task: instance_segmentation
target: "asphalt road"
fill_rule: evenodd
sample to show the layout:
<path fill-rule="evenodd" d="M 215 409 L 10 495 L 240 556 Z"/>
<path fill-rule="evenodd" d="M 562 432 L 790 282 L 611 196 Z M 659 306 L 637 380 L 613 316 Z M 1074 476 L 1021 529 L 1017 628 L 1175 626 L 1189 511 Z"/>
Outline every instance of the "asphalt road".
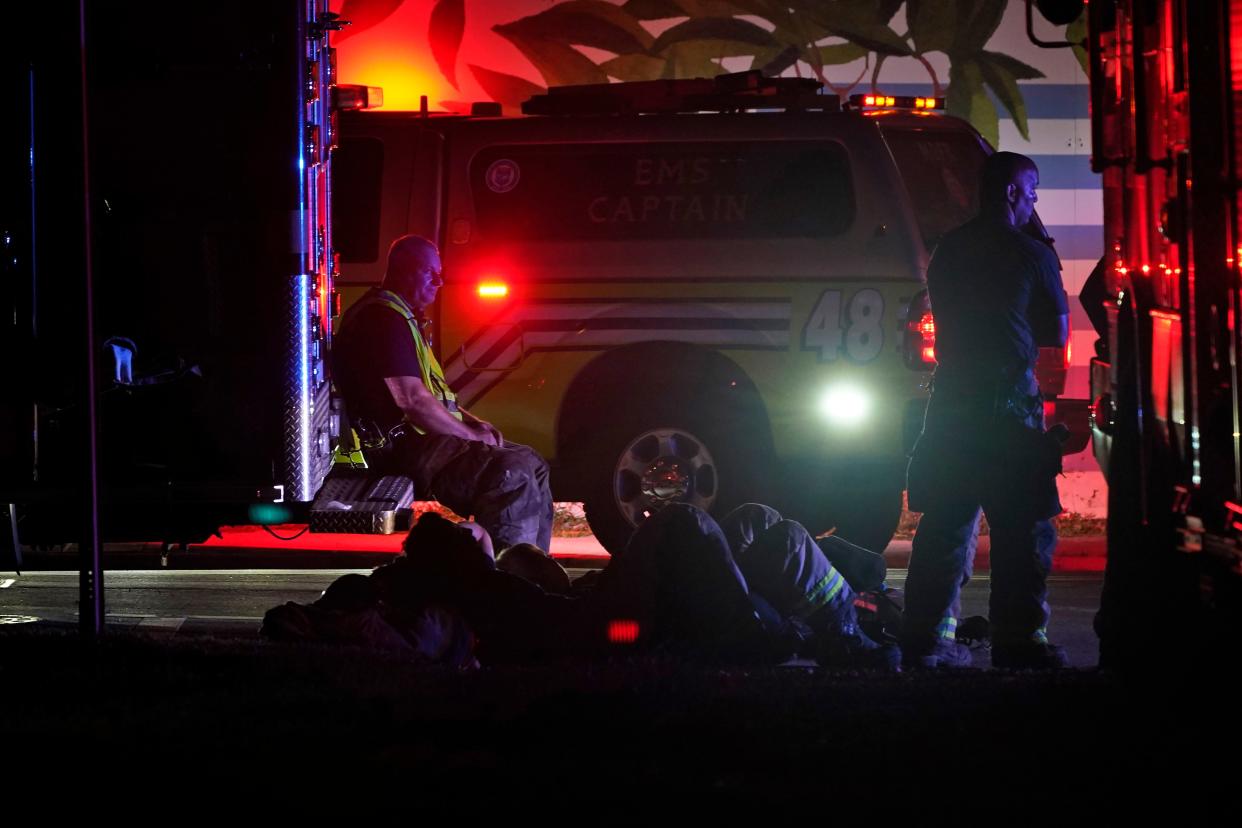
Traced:
<path fill-rule="evenodd" d="M 108 625 L 114 629 L 161 634 L 255 635 L 264 611 L 287 601 L 312 602 L 327 585 L 342 574 L 367 570 L 318 569 L 314 570 L 148 570 L 108 571 L 105 575 L 105 600 Z M 0 623 L 75 624 L 77 619 L 78 577 L 77 572 L 0 572 Z M 1093 667 L 1097 661 L 1096 640 L 1090 624 L 1097 605 L 1102 579 L 1098 573 L 1051 575 L 1049 602 L 1052 607 L 1051 638 L 1066 647 L 1074 666 Z M 963 615 L 987 615 L 987 574 L 977 575 L 963 592 Z M 905 570 L 890 570 L 889 584 L 904 586 Z M 976 665 L 988 666 L 987 650 L 976 651 Z M 571 570 L 573 576 L 584 570 Z"/>

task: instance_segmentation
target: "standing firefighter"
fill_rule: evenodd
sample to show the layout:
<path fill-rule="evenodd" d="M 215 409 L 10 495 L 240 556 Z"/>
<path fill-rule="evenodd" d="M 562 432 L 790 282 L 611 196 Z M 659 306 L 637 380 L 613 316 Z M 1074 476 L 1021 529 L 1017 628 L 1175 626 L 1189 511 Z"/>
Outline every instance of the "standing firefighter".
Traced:
<path fill-rule="evenodd" d="M 1001 151 L 989 157 L 981 175 L 979 215 L 944 238 L 931 260 L 926 280 L 937 327 L 936 357 L 938 362 L 923 429 L 908 472 L 909 508 L 923 513 L 913 544 L 902 645 L 905 664 L 917 667 L 968 667 L 971 652 L 955 640 L 960 588 L 968 577 L 981 509 L 991 526 L 991 623 L 995 667 L 1059 667 L 1067 664 L 1063 649 L 1047 642 L 1046 579 L 1057 537 L 1051 518 L 1061 511 L 1055 478 L 1060 469 L 1060 447 L 1044 430 L 1042 398 L 1034 372 L 1039 346 L 1063 347 L 1068 334 L 1068 310 L 1057 258 L 1049 246 L 1022 232 L 1034 210 L 1039 171 L 1029 157 Z"/>
<path fill-rule="evenodd" d="M 392 244 L 382 285 L 369 291 L 343 318 L 334 350 L 334 376 L 370 465 L 382 473 L 410 475 L 420 495 L 432 495 L 463 517 L 473 515 L 502 548 L 519 543 L 533 543 L 546 551 L 551 540 L 552 506 L 546 462 L 528 447 L 507 442 L 496 428 L 460 407 L 447 384 L 424 329 L 424 311 L 434 301 L 442 281 L 440 256 L 434 244 L 417 236 L 403 236 Z"/>

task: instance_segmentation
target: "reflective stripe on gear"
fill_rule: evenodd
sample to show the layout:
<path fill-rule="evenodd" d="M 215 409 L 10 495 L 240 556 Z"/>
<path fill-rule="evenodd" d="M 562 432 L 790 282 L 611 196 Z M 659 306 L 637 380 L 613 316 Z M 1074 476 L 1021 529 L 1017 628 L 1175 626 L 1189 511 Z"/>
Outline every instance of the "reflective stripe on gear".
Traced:
<path fill-rule="evenodd" d="M 831 603 L 841 592 L 845 584 L 843 576 L 834 568 L 830 568 L 829 573 L 825 576 L 808 591 L 804 599 L 794 610 L 792 614 L 798 618 L 804 619 L 809 617 L 817 610 Z"/>
<path fill-rule="evenodd" d="M 936 634 L 940 639 L 952 640 L 956 640 L 956 631 L 958 623 L 958 619 L 952 616 L 945 616 L 936 629 Z"/>
<path fill-rule="evenodd" d="M 417 315 L 399 294 L 385 288 L 372 288 L 343 316 L 341 323 L 342 330 L 348 327 L 351 321 L 362 309 L 375 305 L 385 306 L 400 314 L 410 328 L 424 384 L 432 395 L 436 397 L 453 416 L 462 421 L 456 396 L 447 383 L 442 369 L 432 350 L 425 341 L 419 329 Z M 420 434 L 425 432 L 413 426 Z"/>

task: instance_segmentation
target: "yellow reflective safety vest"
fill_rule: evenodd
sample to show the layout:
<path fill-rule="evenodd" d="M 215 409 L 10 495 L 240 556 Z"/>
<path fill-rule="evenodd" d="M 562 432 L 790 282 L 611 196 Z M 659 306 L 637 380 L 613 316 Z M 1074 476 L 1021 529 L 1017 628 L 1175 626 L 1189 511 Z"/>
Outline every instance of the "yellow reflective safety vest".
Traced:
<path fill-rule="evenodd" d="M 353 319 L 365 308 L 375 305 L 380 305 L 390 308 L 402 316 L 408 325 L 416 352 L 424 384 L 433 396 L 440 401 L 449 412 L 458 419 L 462 419 L 456 396 L 447 383 L 442 369 L 432 350 L 426 342 L 420 330 L 417 314 L 399 294 L 385 288 L 373 288 L 348 310 L 341 321 L 342 332 L 349 328 Z M 420 433 L 425 433 L 415 426 Z"/>

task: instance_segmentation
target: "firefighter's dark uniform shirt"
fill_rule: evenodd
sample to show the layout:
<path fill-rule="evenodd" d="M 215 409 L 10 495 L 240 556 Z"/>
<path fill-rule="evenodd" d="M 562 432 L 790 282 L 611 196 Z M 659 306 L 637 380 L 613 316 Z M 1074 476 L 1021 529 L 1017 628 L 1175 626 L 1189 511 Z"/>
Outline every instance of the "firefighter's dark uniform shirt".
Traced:
<path fill-rule="evenodd" d="M 1069 313 L 1056 256 L 1048 246 L 1000 220 L 979 217 L 946 235 L 929 264 L 927 284 L 936 327 L 936 386 L 950 385 L 956 388 L 982 391 L 994 389 L 997 382 L 1017 383 L 1019 392 L 1034 393 L 1032 388 L 1022 387 L 1023 379 L 1035 366 L 1040 342 L 1051 342 L 1057 334 L 1058 316 Z"/>
<path fill-rule="evenodd" d="M 348 416 L 355 421 L 364 418 L 370 419 L 386 431 L 400 422 L 403 416 L 384 381 L 386 377 L 409 376 L 421 379 L 421 372 L 409 325 L 398 313 L 380 304 L 362 309 L 349 327 L 342 330 L 333 350 L 333 364 L 334 380 L 346 402 Z"/>

